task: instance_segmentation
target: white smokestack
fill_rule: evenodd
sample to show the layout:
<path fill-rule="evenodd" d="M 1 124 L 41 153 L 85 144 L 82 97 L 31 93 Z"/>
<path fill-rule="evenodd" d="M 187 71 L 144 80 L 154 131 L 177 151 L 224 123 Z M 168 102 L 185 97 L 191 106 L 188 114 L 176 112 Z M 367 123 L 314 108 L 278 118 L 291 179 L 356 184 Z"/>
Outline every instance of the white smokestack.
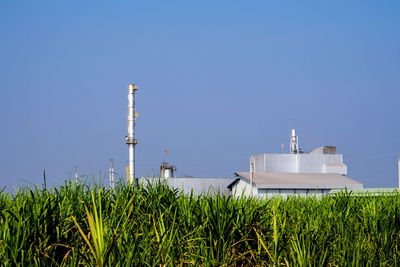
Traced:
<path fill-rule="evenodd" d="M 135 119 L 136 115 L 135 110 L 135 101 L 134 97 L 135 91 L 139 89 L 136 85 L 132 84 L 128 84 L 129 93 L 128 94 L 128 133 L 126 139 L 126 143 L 128 144 L 129 154 L 129 168 L 128 175 L 127 179 L 128 183 L 136 182 L 135 177 L 135 145 L 137 144 L 137 140 L 135 138 Z"/>

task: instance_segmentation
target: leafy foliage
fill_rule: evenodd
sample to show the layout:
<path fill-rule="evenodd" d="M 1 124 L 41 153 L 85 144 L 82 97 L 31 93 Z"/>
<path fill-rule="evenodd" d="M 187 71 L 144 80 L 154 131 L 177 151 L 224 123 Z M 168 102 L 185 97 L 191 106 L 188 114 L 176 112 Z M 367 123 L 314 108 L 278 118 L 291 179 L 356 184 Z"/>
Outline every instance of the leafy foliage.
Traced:
<path fill-rule="evenodd" d="M 4 266 L 49 265 L 74 266 L 78 265 L 119 266 L 148 265 L 152 266 L 169 265 L 233 266 L 238 265 L 341 266 L 346 265 L 399 266 L 400 224 L 400 194 L 381 196 L 356 196 L 346 193 L 321 197 L 298 197 L 263 199 L 241 197 L 235 198 L 219 195 L 205 195 L 201 196 L 185 195 L 163 183 L 138 188 L 120 183 L 113 189 L 94 184 L 89 185 L 67 182 L 62 186 L 53 189 L 21 188 L 13 194 L 0 192 L 0 261 Z"/>

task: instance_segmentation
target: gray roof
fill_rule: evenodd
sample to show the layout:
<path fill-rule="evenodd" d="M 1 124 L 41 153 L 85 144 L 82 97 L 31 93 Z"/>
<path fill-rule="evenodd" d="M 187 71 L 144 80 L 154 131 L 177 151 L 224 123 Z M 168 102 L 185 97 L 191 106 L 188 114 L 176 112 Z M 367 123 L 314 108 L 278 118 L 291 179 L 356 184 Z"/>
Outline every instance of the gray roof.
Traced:
<path fill-rule="evenodd" d="M 193 189 L 193 194 L 197 195 L 201 194 L 210 193 L 214 194 L 219 192 L 222 194 L 228 194 L 229 192 L 228 185 L 232 183 L 236 178 L 147 178 L 143 177 L 138 179 L 140 184 L 147 184 L 148 182 L 153 183 L 162 182 L 166 182 L 170 187 L 181 190 L 186 194 L 190 194 Z"/>
<path fill-rule="evenodd" d="M 313 189 L 317 188 L 322 189 L 355 188 L 363 188 L 362 184 L 350 178 L 340 174 L 332 173 L 255 173 L 253 182 L 257 188 L 286 188 L 293 189 L 291 188 Z M 229 185 L 230 189 L 241 177 L 249 182 L 250 176 L 250 172 L 238 172 L 234 174 L 239 177 Z"/>

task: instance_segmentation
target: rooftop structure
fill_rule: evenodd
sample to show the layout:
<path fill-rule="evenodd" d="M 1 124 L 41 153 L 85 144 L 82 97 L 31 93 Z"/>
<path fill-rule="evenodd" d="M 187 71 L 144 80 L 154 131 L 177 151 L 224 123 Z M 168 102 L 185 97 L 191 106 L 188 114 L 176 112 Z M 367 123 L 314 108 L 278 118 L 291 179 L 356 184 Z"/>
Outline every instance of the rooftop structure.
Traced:
<path fill-rule="evenodd" d="M 172 165 L 171 165 L 167 162 L 163 161 L 160 167 L 160 177 L 163 178 L 170 178 L 174 177 L 174 173 L 176 172 L 176 166 Z"/>
<path fill-rule="evenodd" d="M 289 173 L 338 173 L 343 175 L 347 175 L 347 166 L 343 162 L 343 158 L 341 154 L 326 154 L 310 153 L 308 154 L 259 154 L 254 156 L 255 160 L 254 168 L 254 172 Z"/>
<path fill-rule="evenodd" d="M 298 136 L 296 136 L 296 132 L 293 128 L 290 138 L 290 154 L 259 154 L 254 156 L 254 172 L 289 173 L 338 173 L 343 175 L 347 175 L 347 167 L 343 162 L 343 158 L 341 154 L 336 154 L 336 147 L 332 146 L 322 146 L 315 149 L 308 153 L 304 153 L 298 144 Z"/>

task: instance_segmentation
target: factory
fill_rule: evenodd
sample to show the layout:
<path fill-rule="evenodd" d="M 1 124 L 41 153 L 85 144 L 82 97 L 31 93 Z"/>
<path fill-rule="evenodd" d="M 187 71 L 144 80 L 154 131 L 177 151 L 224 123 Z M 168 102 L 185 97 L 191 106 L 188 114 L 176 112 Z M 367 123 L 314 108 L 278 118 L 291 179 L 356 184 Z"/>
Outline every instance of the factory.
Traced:
<path fill-rule="evenodd" d="M 289 141 L 290 145 L 290 154 L 259 154 L 250 157 L 250 168 L 249 172 L 239 172 L 235 173 L 236 179 L 228 186 L 233 196 L 247 195 L 245 196 L 262 196 L 271 197 L 277 194 L 283 196 L 294 195 L 305 195 L 309 194 L 322 195 L 330 193 L 332 189 L 358 189 L 363 188 L 362 184 L 346 176 L 347 174 L 347 167 L 343 162 L 343 156 L 340 154 L 336 154 L 336 147 L 332 146 L 325 146 L 317 148 L 308 153 L 304 153 L 299 147 L 298 137 L 294 128 L 292 129 Z"/>
<path fill-rule="evenodd" d="M 129 149 L 129 165 L 127 169 L 127 182 L 143 184 L 163 182 L 185 194 L 215 194 L 230 195 L 236 197 L 244 196 L 265 197 L 272 197 L 278 195 L 285 197 L 292 195 L 320 195 L 329 194 L 332 190 L 345 189 L 362 189 L 363 185 L 347 176 L 347 167 L 343 162 L 343 156 L 336 153 L 336 146 L 321 146 L 306 154 L 299 146 L 299 141 L 295 129 L 291 129 L 291 134 L 289 139 L 290 149 L 288 154 L 266 154 L 250 155 L 249 172 L 235 172 L 233 178 L 197 178 L 189 177 L 179 178 L 175 177 L 177 167 L 165 161 L 161 164 L 159 177 L 147 178 L 143 177 L 138 179 L 135 176 L 135 147 L 137 143 L 135 136 L 135 120 L 136 116 L 134 104 L 134 94 L 138 87 L 130 83 L 128 98 L 129 102 L 128 109 L 128 134 L 125 139 Z"/>

